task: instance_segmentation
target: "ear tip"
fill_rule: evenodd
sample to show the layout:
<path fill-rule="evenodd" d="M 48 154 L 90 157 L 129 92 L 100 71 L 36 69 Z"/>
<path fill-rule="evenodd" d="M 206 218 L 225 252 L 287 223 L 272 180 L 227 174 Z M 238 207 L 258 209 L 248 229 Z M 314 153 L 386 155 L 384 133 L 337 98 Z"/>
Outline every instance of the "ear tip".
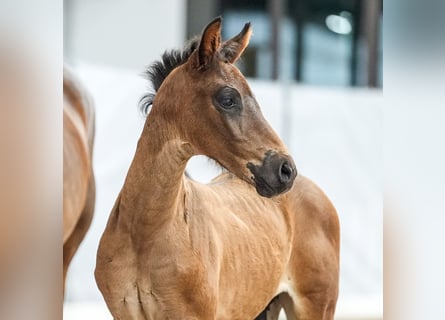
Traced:
<path fill-rule="evenodd" d="M 216 30 L 220 30 L 221 28 L 222 17 L 220 16 L 219 16 L 215 18 L 210 22 L 209 22 L 203 30 L 203 34 L 205 34 L 208 30 L 212 29 Z"/>
<path fill-rule="evenodd" d="M 243 28 L 242 32 L 245 33 L 250 30 L 252 29 L 251 22 L 249 21 L 247 22 L 246 22 Z"/>
<path fill-rule="evenodd" d="M 221 24 L 221 23 L 223 19 L 221 15 L 219 16 L 218 16 L 212 20 L 209 24 L 212 24 L 217 23 Z"/>

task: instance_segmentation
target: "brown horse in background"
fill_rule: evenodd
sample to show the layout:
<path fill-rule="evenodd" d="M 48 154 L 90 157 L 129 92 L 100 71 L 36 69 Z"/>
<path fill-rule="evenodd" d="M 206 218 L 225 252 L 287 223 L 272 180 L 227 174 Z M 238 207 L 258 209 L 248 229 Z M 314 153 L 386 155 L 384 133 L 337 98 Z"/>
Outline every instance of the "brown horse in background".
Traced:
<path fill-rule="evenodd" d="M 95 201 L 95 185 L 92 164 L 92 154 L 94 138 L 94 109 L 91 100 L 86 92 L 68 71 L 64 69 L 63 89 L 64 93 L 63 110 L 63 161 L 64 167 L 63 200 L 63 286 L 65 287 L 66 276 L 68 267 L 73 257 L 85 235 L 91 223 L 94 211 Z"/>
<path fill-rule="evenodd" d="M 148 95 L 144 101 L 152 105 L 123 187 L 117 199 L 99 245 L 95 275 L 98 286 L 114 319 L 222 319 L 253 319 L 260 314 L 267 319 L 277 319 L 280 309 L 284 308 L 288 319 L 333 320 L 338 292 L 339 256 L 339 223 L 335 209 L 324 193 L 311 181 L 297 173 L 294 163 L 285 146 L 263 117 L 259 107 L 245 79 L 234 64 L 248 44 L 252 31 L 249 23 L 234 38 L 221 43 L 221 19 L 217 18 L 205 28 L 200 39 L 190 42 L 183 51 L 174 51 L 164 54 L 162 61 L 155 63 L 148 72 L 157 95 Z M 188 179 L 184 173 L 188 159 L 202 153 L 229 170 L 206 185 Z"/>

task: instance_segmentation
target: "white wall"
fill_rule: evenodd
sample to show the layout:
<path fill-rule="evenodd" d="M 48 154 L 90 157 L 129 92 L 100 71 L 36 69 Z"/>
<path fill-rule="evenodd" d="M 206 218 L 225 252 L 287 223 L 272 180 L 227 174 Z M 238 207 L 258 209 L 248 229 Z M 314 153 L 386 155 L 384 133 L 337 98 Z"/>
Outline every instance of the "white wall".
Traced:
<path fill-rule="evenodd" d="M 182 47 L 186 34 L 186 0 L 64 0 L 64 33 L 65 55 L 70 62 L 79 60 L 98 64 L 113 65 L 119 67 L 129 67 L 140 70 L 155 59 L 159 58 L 160 54 L 169 48 Z"/>

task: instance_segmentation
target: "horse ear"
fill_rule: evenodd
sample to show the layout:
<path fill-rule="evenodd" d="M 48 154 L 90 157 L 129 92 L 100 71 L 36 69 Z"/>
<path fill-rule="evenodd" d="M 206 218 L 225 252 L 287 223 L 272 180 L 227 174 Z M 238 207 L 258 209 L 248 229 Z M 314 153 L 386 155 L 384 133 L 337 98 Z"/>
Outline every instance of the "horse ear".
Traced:
<path fill-rule="evenodd" d="M 237 35 L 231 39 L 226 41 L 222 44 L 220 52 L 223 58 L 224 58 L 231 63 L 234 63 L 241 55 L 247 46 L 249 42 L 252 32 L 251 24 L 248 21 L 244 26 L 241 32 Z"/>
<path fill-rule="evenodd" d="M 221 42 L 221 25 L 222 19 L 221 17 L 217 17 L 206 26 L 203 32 L 199 45 L 197 53 L 197 68 L 207 66 L 213 59 L 220 46 Z"/>

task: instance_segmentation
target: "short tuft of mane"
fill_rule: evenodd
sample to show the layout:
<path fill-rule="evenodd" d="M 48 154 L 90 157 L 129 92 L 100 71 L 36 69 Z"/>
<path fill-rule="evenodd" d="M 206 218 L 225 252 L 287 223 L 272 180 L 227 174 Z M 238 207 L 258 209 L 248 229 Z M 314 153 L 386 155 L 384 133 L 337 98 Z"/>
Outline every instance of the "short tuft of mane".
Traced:
<path fill-rule="evenodd" d="M 156 93 L 167 76 L 177 67 L 185 63 L 194 51 L 199 46 L 199 37 L 195 37 L 187 42 L 182 50 L 178 49 L 174 49 L 169 51 L 165 51 L 161 57 L 161 60 L 156 61 L 150 65 L 144 73 L 145 77 L 152 83 L 152 91 L 143 96 L 140 101 L 140 107 L 143 114 L 147 115 L 155 97 Z"/>

